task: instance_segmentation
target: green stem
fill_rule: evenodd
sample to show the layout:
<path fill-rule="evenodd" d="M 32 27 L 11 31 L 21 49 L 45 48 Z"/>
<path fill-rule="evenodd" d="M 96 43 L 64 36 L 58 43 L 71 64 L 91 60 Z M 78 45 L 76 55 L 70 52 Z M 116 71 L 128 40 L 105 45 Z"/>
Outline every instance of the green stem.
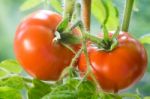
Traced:
<path fill-rule="evenodd" d="M 82 53 L 83 47 L 75 54 L 75 55 L 72 59 L 71 63 L 70 64 L 67 68 L 64 69 L 58 81 L 61 81 L 68 73 L 68 71 L 72 70 L 74 67 L 74 65 L 81 53 Z"/>
<path fill-rule="evenodd" d="M 82 52 L 83 50 L 83 46 L 75 55 L 71 62 L 69 66 L 70 67 L 74 66 L 75 63 L 78 58 Z"/>
<path fill-rule="evenodd" d="M 66 18 L 70 17 L 69 18 L 70 21 L 73 13 L 73 12 L 76 0 L 65 0 L 64 11 L 64 16 L 62 17 Z"/>
<path fill-rule="evenodd" d="M 46 10 L 49 9 L 49 0 L 45 0 L 43 1 L 44 3 L 44 7 Z"/>
<path fill-rule="evenodd" d="M 99 83 L 96 79 L 95 75 L 92 73 L 90 75 L 92 78 L 94 82 L 97 86 L 97 88 L 99 92 L 103 90 L 102 89 L 100 85 L 99 84 Z"/>
<path fill-rule="evenodd" d="M 75 54 L 76 54 L 75 50 L 69 45 L 64 43 L 61 43 L 62 45 L 68 49 Z"/>
<path fill-rule="evenodd" d="M 122 27 L 122 31 L 127 32 L 128 32 L 129 25 L 130 23 L 130 19 L 131 15 L 134 2 L 134 0 L 126 0 L 126 4 L 124 14 L 123 22 Z"/>
<path fill-rule="evenodd" d="M 80 79 L 80 82 L 77 84 L 76 89 L 78 89 L 82 83 L 87 77 L 90 73 L 90 70 L 88 70 L 83 77 L 81 81 Z"/>
<path fill-rule="evenodd" d="M 70 29 L 72 30 L 76 27 L 81 23 L 81 20 L 77 21 L 76 20 L 75 24 L 72 25 Z"/>
<path fill-rule="evenodd" d="M 85 78 L 87 78 L 88 75 L 91 76 L 95 84 L 98 85 L 98 90 L 100 90 L 101 89 L 98 83 L 98 82 L 95 77 L 92 71 L 92 70 L 89 57 L 86 44 L 87 39 L 89 36 L 89 38 L 94 40 L 95 41 L 99 40 L 97 41 L 101 40 L 100 39 L 96 37 L 89 35 L 91 34 L 86 33 L 85 29 L 84 28 L 82 22 L 80 26 L 80 27 L 82 34 L 83 39 L 82 43 L 83 49 L 85 56 L 86 60 L 87 70 L 84 77 L 83 78 L 79 83 L 77 87 L 79 87 L 82 82 L 83 82 Z"/>
<path fill-rule="evenodd" d="M 89 33 L 85 33 L 84 35 L 86 39 L 87 39 L 99 45 L 101 45 L 102 41 L 102 39 L 96 36 L 92 35 Z"/>
<path fill-rule="evenodd" d="M 81 81 L 79 82 L 76 88 L 77 90 L 78 88 L 81 84 L 87 77 L 91 71 L 90 61 L 88 55 L 86 44 L 85 30 L 84 29 L 83 25 L 81 24 L 80 26 L 82 34 L 82 43 L 83 51 L 85 55 L 86 58 L 87 70 Z"/>
<path fill-rule="evenodd" d="M 99 45 L 102 43 L 102 39 L 87 32 L 85 33 L 84 34 L 85 38 Z M 69 31 L 73 30 L 73 29 L 81 24 L 82 24 L 81 20 L 79 20 L 75 22 L 76 23 L 72 25 Z"/>

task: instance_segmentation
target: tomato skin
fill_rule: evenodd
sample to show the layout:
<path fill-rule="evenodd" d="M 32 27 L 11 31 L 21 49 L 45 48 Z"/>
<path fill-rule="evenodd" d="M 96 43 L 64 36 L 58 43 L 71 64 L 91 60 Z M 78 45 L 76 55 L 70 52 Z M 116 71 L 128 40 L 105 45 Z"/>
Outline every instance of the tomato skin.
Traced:
<path fill-rule="evenodd" d="M 127 33 L 121 33 L 118 37 L 118 45 L 114 50 L 109 52 L 97 50 L 99 49 L 96 47 L 94 47 L 88 46 L 88 51 L 90 62 L 92 67 L 92 71 L 94 74 L 100 85 L 105 91 L 109 91 L 116 92 L 122 89 L 124 89 L 132 85 L 138 81 L 143 76 L 146 69 L 147 63 L 147 56 L 146 52 L 144 48 L 138 41 L 134 39 Z M 87 67 L 86 64 L 86 62 L 85 55 L 82 53 L 79 59 L 78 66 L 79 64 L 79 69 L 81 72 L 85 72 Z"/>
<path fill-rule="evenodd" d="M 14 48 L 15 54 L 17 59 L 26 71 L 31 75 L 36 78 L 43 80 L 57 80 L 59 77 L 63 69 L 70 64 L 71 60 L 74 55 L 71 51 L 59 43 L 53 43 L 54 35 L 54 33 L 58 25 L 62 19 L 62 18 L 59 14 L 49 11 L 44 10 L 40 10 L 32 14 L 23 20 L 17 29 L 14 41 Z"/>

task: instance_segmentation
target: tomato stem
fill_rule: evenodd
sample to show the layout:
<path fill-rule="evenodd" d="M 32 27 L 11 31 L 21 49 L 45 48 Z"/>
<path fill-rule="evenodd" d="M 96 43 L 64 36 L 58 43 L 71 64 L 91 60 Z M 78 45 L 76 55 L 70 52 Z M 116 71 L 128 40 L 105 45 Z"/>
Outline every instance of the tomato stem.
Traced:
<path fill-rule="evenodd" d="M 75 56 L 72 58 L 72 60 L 69 66 L 64 69 L 64 71 L 62 72 L 60 77 L 58 81 L 61 81 L 64 78 L 64 76 L 66 76 L 68 74 L 68 71 L 71 71 L 74 67 L 76 61 L 77 61 L 78 58 L 82 52 L 83 50 L 83 47 L 80 48 L 80 50 L 75 54 Z M 69 72 L 69 73 L 71 73 Z M 67 72 L 66 71 L 67 71 Z M 69 75 L 70 75 L 70 74 Z"/>
<path fill-rule="evenodd" d="M 81 81 L 80 79 L 80 82 L 77 84 L 76 89 L 80 88 L 79 87 L 82 83 L 87 77 L 90 73 L 90 70 L 88 70 L 83 77 Z"/>
<path fill-rule="evenodd" d="M 45 0 L 43 1 L 44 5 L 44 9 L 49 9 L 49 0 Z"/>
<path fill-rule="evenodd" d="M 83 51 L 86 59 L 87 69 L 87 70 L 84 77 L 83 78 L 79 83 L 78 85 L 79 87 L 81 82 L 82 83 L 85 78 L 87 78 L 88 75 L 91 76 L 95 84 L 98 85 L 98 90 L 101 89 L 93 73 L 92 74 L 92 70 L 89 57 L 86 44 L 87 39 L 88 35 L 89 37 L 94 39 L 95 41 L 95 39 L 99 40 L 100 39 L 93 36 L 89 36 L 91 35 L 87 33 L 86 32 L 82 23 L 81 21 L 80 27 L 82 35 L 82 41 Z"/>
<path fill-rule="evenodd" d="M 129 25 L 130 23 L 130 18 L 132 13 L 133 3 L 134 5 L 134 0 L 126 0 L 126 4 L 124 12 L 124 15 L 122 27 L 122 31 L 127 32 L 128 32 Z"/>
<path fill-rule="evenodd" d="M 64 19 L 67 18 L 69 18 L 70 21 L 73 13 L 76 0 L 65 0 L 65 1 L 64 5 L 65 3 L 64 8 L 64 16 L 63 14 Z"/>
<path fill-rule="evenodd" d="M 82 14 L 83 24 L 85 25 L 86 31 L 90 31 L 90 25 L 91 11 L 91 0 L 82 0 Z"/>
<path fill-rule="evenodd" d="M 85 37 L 86 39 L 91 41 L 97 44 L 97 45 L 101 45 L 102 41 L 102 39 L 93 35 L 89 34 L 90 33 L 85 33 Z"/>
<path fill-rule="evenodd" d="M 83 47 L 81 47 L 81 49 L 76 53 L 69 66 L 70 67 L 74 66 L 75 63 L 78 58 L 83 50 Z"/>

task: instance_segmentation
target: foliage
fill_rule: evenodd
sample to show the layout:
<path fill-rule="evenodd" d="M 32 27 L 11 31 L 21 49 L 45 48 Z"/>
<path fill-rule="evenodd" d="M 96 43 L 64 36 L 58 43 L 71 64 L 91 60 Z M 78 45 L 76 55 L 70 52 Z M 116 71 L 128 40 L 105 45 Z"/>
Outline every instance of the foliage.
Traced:
<path fill-rule="evenodd" d="M 0 77 L 0 98 L 7 99 L 21 99 L 22 95 L 21 91 L 22 92 L 25 88 L 26 93 L 28 93 L 28 98 L 31 99 L 72 99 L 100 99 L 98 98 L 105 99 L 123 99 L 126 97 L 132 97 L 135 99 L 141 99 L 139 95 L 133 94 L 119 94 L 107 93 L 102 91 L 98 91 L 95 84 L 93 82 L 86 79 L 77 78 L 76 76 L 72 77 L 73 78 L 67 77 L 66 77 L 62 80 L 56 82 L 52 82 L 48 81 L 46 82 L 36 79 L 25 78 L 24 76 L 20 75 L 16 72 L 17 73 L 10 74 L 6 76 Z M 8 67 L 12 65 L 12 61 L 14 62 L 15 60 L 5 60 L 0 63 L 1 64 L 5 63 L 5 66 Z M 8 71 L 10 72 L 15 70 L 14 68 L 10 68 Z M 18 68 L 19 64 L 16 64 L 15 62 L 15 67 Z M 143 98 L 146 99 L 148 99 L 148 97 Z M 81 82 L 82 80 L 82 84 Z M 16 70 L 17 72 L 17 69 Z"/>
<path fill-rule="evenodd" d="M 146 44 L 150 44 L 150 35 L 145 35 L 143 36 L 139 39 L 141 43 Z"/>

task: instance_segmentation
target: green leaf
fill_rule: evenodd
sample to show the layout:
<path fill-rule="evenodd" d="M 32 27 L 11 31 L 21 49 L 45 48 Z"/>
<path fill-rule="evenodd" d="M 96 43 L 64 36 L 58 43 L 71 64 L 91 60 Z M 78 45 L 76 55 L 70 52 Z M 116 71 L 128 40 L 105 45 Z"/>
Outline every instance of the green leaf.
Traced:
<path fill-rule="evenodd" d="M 63 11 L 63 9 L 61 5 L 61 1 L 59 0 L 50 0 L 50 4 L 57 12 L 62 13 Z"/>
<path fill-rule="evenodd" d="M 150 34 L 146 35 L 143 36 L 139 39 L 141 43 L 146 44 L 150 44 Z"/>
<path fill-rule="evenodd" d="M 78 84 L 79 80 L 76 80 L 72 78 L 68 79 L 70 78 L 67 78 L 62 81 L 64 82 L 59 83 L 55 86 L 54 87 L 51 92 L 43 97 L 42 99 L 77 99 L 77 96 L 75 90 L 75 86 Z"/>
<path fill-rule="evenodd" d="M 40 99 L 47 94 L 50 93 L 51 89 L 51 85 L 49 84 L 47 84 L 39 80 L 35 79 L 33 81 L 34 87 L 30 89 L 29 88 L 28 95 L 29 99 Z"/>
<path fill-rule="evenodd" d="M 97 96 L 96 87 L 94 83 L 90 81 L 86 80 L 84 81 L 83 82 L 79 87 L 78 90 L 78 97 L 82 99 L 91 99 L 92 96 L 94 99 L 94 96 Z"/>
<path fill-rule="evenodd" d="M 22 69 L 19 63 L 15 60 L 7 59 L 9 60 L 5 60 L 0 63 L 0 68 L 6 69 L 4 70 L 8 72 L 6 73 L 17 73 L 18 74 L 22 72 Z"/>
<path fill-rule="evenodd" d="M 150 96 L 146 96 L 146 97 L 143 98 L 145 99 L 150 99 Z"/>
<path fill-rule="evenodd" d="M 3 77 L 9 74 L 9 72 L 4 68 L 0 67 L 0 77 Z"/>
<path fill-rule="evenodd" d="M 42 98 L 43 99 L 98 99 L 98 94 L 96 92 L 96 87 L 94 83 L 90 81 L 86 80 L 85 80 L 81 83 L 79 87 L 77 87 L 80 81 L 80 79 L 76 78 L 67 78 L 63 80 L 63 82 L 54 87 L 51 92 Z"/>
<path fill-rule="evenodd" d="M 104 94 L 103 99 L 122 99 L 122 97 L 118 95 L 114 94 Z"/>
<path fill-rule="evenodd" d="M 0 87 L 0 99 L 22 99 L 20 92 L 19 92 L 15 89 L 8 87 Z"/>
<path fill-rule="evenodd" d="M 142 99 L 139 95 L 135 94 L 121 94 L 120 96 L 124 98 L 126 97 L 127 99 L 127 97 L 137 99 Z"/>
<path fill-rule="evenodd" d="M 17 90 L 19 90 L 23 89 L 25 85 L 23 79 L 19 76 L 14 76 L 12 77 L 11 77 L 7 79 L 3 80 L 0 82 L 0 86 L 2 86 L 5 87 L 3 86 L 13 88 Z"/>
<path fill-rule="evenodd" d="M 62 91 L 58 91 L 54 93 L 51 93 L 43 97 L 42 99 L 78 99 L 76 95 L 76 92 L 74 91 L 68 90 L 64 90 Z"/>
<path fill-rule="evenodd" d="M 20 9 L 21 11 L 25 11 L 33 8 L 37 6 L 41 3 L 42 3 L 42 0 L 27 0 L 21 5 Z M 54 1 L 56 0 L 52 0 L 50 1 Z"/>
<path fill-rule="evenodd" d="M 115 8 L 111 0 L 107 0 L 107 1 L 105 0 L 106 3 L 105 4 L 100 0 L 92 0 L 92 13 L 94 16 L 98 21 L 101 25 L 102 25 L 105 20 L 106 22 L 106 18 L 108 14 L 109 14 L 106 24 L 107 29 L 110 30 L 116 30 L 119 25 L 118 11 L 116 10 L 116 6 Z"/>

